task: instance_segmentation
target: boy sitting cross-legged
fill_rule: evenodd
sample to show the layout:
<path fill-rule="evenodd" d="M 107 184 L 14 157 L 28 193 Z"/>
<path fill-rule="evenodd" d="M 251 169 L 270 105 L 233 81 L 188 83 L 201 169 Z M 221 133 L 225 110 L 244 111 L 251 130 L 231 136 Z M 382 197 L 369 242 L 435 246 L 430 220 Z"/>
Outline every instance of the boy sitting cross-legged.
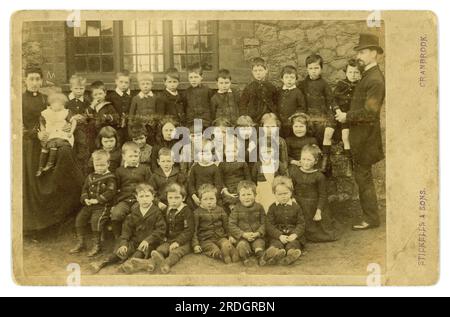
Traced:
<path fill-rule="evenodd" d="M 170 183 L 165 190 L 165 194 L 168 206 L 163 213 L 167 225 L 165 241 L 155 250 L 151 252 L 151 259 L 148 267 L 148 271 L 153 271 L 158 265 L 162 273 L 166 274 L 170 272 L 170 268 L 176 264 L 182 257 L 191 252 L 191 241 L 194 230 L 194 220 L 192 211 L 184 202 L 187 195 L 185 188 L 181 185 L 177 183 Z"/>
<path fill-rule="evenodd" d="M 239 197 L 239 202 L 231 213 L 229 219 L 229 229 L 231 234 L 238 242 L 236 248 L 245 266 L 252 266 L 256 264 L 256 260 L 252 257 L 253 253 L 259 261 L 262 258 L 265 247 L 264 234 L 265 236 L 265 211 L 261 204 L 255 202 L 256 192 L 256 185 L 250 181 L 241 181 L 238 185 L 237 190 Z"/>
<path fill-rule="evenodd" d="M 123 261 L 127 261 L 120 266 L 120 269 L 126 273 L 132 273 L 137 271 L 146 269 L 148 262 L 143 259 L 148 258 L 151 251 L 155 249 L 162 242 L 166 229 L 166 224 L 160 209 L 153 204 L 154 194 L 154 189 L 147 183 L 139 183 L 135 189 L 135 195 L 137 203 L 132 206 L 131 211 L 124 222 L 120 239 L 118 239 L 117 247 L 112 255 L 102 262 L 91 264 L 92 268 L 95 273 L 108 265 Z"/>

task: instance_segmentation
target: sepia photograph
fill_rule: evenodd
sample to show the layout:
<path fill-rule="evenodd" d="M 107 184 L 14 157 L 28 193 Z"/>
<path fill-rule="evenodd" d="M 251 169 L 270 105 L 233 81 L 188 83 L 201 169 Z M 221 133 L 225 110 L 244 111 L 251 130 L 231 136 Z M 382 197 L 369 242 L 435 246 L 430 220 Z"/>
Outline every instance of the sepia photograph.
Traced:
<path fill-rule="evenodd" d="M 14 39 L 12 43 L 13 101 L 13 251 L 15 280 L 22 285 L 367 285 L 389 284 L 389 272 L 412 272 L 423 265 L 425 279 L 394 278 L 394 284 L 430 283 L 437 272 L 437 239 L 425 246 L 420 238 L 421 230 L 437 235 L 437 212 L 422 222 L 419 213 L 437 204 L 438 174 L 422 174 L 415 185 L 395 173 L 408 164 L 427 156 L 437 170 L 437 148 L 434 143 L 423 143 L 423 151 L 409 153 L 419 141 L 401 129 L 402 118 L 391 114 L 407 112 L 406 104 L 397 103 L 403 87 L 410 85 L 393 69 L 404 68 L 407 60 L 397 61 L 399 35 L 392 31 L 398 23 L 410 23 L 406 14 L 377 12 L 259 12 L 103 11 L 21 11 L 12 16 Z M 435 63 L 435 21 L 425 12 L 416 12 L 429 33 L 423 38 L 413 29 L 401 29 L 403 41 L 414 37 L 416 63 L 427 57 L 427 68 Z M 406 197 L 411 194 L 418 215 L 403 221 L 414 229 L 412 237 L 402 231 L 402 216 L 410 211 L 397 193 L 403 186 Z M 429 95 L 432 106 L 424 132 L 432 136 L 437 132 L 437 99 Z M 437 89 L 433 78 L 424 80 L 408 77 L 417 86 L 412 90 Z M 400 259 L 405 249 L 411 270 L 396 264 Z M 402 153 L 388 144 L 402 144 Z M 420 51 L 425 42 L 430 53 Z"/>

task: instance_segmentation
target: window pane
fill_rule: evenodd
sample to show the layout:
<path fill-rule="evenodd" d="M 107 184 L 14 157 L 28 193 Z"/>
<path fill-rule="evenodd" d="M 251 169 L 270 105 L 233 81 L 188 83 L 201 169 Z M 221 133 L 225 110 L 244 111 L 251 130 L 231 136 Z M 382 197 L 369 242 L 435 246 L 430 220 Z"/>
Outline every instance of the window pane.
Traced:
<path fill-rule="evenodd" d="M 187 67 L 191 66 L 195 64 L 199 64 L 200 62 L 200 56 L 198 55 L 187 55 L 186 58 L 186 65 Z"/>
<path fill-rule="evenodd" d="M 81 21 L 80 23 L 80 27 L 75 27 L 74 30 L 74 37 L 78 37 L 85 36 L 87 35 L 86 30 L 86 23 L 85 21 Z"/>
<path fill-rule="evenodd" d="M 198 53 L 199 51 L 199 38 L 196 36 L 191 36 L 187 37 L 187 52 L 190 53 Z"/>
<path fill-rule="evenodd" d="M 163 59 L 163 55 L 157 54 L 159 55 L 151 55 L 151 71 L 154 72 L 163 72 L 164 70 Z"/>
<path fill-rule="evenodd" d="M 187 34 L 199 34 L 199 21 L 194 21 L 190 20 L 190 21 L 188 20 L 186 24 L 187 24 Z"/>
<path fill-rule="evenodd" d="M 137 53 L 140 54 L 148 54 L 149 52 L 149 38 L 147 37 L 138 37 L 136 38 L 137 46 Z"/>
<path fill-rule="evenodd" d="M 162 35 L 162 28 L 163 22 L 160 20 L 150 21 L 150 34 L 153 35 Z"/>
<path fill-rule="evenodd" d="M 123 30 L 123 35 L 135 35 L 135 25 L 134 21 L 124 21 L 122 22 Z"/>
<path fill-rule="evenodd" d="M 75 57 L 74 61 L 75 69 L 76 72 L 85 72 L 87 71 L 87 67 L 86 58 L 84 57 Z"/>
<path fill-rule="evenodd" d="M 100 53 L 100 41 L 99 37 L 94 37 L 92 38 L 88 38 L 88 53 L 91 54 L 96 54 Z"/>
<path fill-rule="evenodd" d="M 87 21 L 87 36 L 97 37 L 100 36 L 100 21 Z"/>
<path fill-rule="evenodd" d="M 150 71 L 150 69 L 149 56 L 137 56 L 137 72 L 146 71 Z"/>
<path fill-rule="evenodd" d="M 173 37 L 173 47 L 174 53 L 186 53 L 185 42 L 185 37 L 175 36 L 177 37 Z"/>
<path fill-rule="evenodd" d="M 113 51 L 113 38 L 111 37 L 102 37 L 102 53 L 112 53 Z"/>
<path fill-rule="evenodd" d="M 149 22 L 147 21 L 136 21 L 136 26 L 137 32 L 136 30 L 136 35 L 148 35 L 149 33 Z"/>
<path fill-rule="evenodd" d="M 137 40 L 133 37 L 125 37 L 122 42 L 123 44 L 123 50 L 124 54 L 135 54 L 136 52 L 136 47 L 135 40 Z"/>
<path fill-rule="evenodd" d="M 173 34 L 176 35 L 184 35 L 186 33 L 185 30 L 185 21 L 183 20 L 179 20 L 181 21 L 173 21 Z"/>
<path fill-rule="evenodd" d="M 213 70 L 212 55 L 212 54 L 203 55 L 202 53 L 201 58 L 201 65 L 204 70 L 209 71 Z"/>
<path fill-rule="evenodd" d="M 91 72 L 100 72 L 100 58 L 97 56 L 90 56 L 92 57 L 88 57 L 88 71 Z"/>
<path fill-rule="evenodd" d="M 126 69 L 131 72 L 136 72 L 136 69 L 135 56 L 124 56 L 124 60 L 123 58 L 124 64 L 124 69 Z"/>
<path fill-rule="evenodd" d="M 101 35 L 104 36 L 112 36 L 113 34 L 113 21 L 101 21 Z"/>
<path fill-rule="evenodd" d="M 75 50 L 75 54 L 86 54 L 88 50 L 87 47 L 88 47 L 88 43 L 87 38 L 75 38 L 74 45 Z"/>
<path fill-rule="evenodd" d="M 102 72 L 113 72 L 114 70 L 114 64 L 113 57 L 111 56 L 102 56 Z"/>
<path fill-rule="evenodd" d="M 200 48 L 201 52 L 211 52 L 213 51 L 212 40 L 212 36 L 201 36 L 200 39 Z"/>
<path fill-rule="evenodd" d="M 163 37 L 161 36 L 153 36 L 150 38 L 151 42 L 151 47 L 150 51 L 153 53 L 162 53 L 163 49 Z"/>
<path fill-rule="evenodd" d="M 185 55 L 174 55 L 173 59 L 174 67 L 178 69 L 180 71 L 182 71 L 186 69 Z"/>
<path fill-rule="evenodd" d="M 214 21 L 200 21 L 200 33 L 203 34 L 212 34 L 214 30 Z"/>

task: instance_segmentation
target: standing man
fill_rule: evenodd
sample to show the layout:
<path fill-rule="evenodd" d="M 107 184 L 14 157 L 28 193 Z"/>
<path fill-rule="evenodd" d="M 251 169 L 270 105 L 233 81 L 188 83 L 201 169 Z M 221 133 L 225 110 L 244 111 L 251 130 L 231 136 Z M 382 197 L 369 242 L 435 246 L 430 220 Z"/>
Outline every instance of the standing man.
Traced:
<path fill-rule="evenodd" d="M 380 223 L 377 198 L 372 173 L 372 165 L 383 159 L 384 155 L 382 145 L 380 122 L 380 112 L 385 96 L 385 83 L 384 76 L 377 64 L 377 59 L 378 55 L 383 53 L 383 49 L 379 45 L 379 39 L 376 35 L 368 34 L 360 34 L 359 43 L 354 49 L 357 51 L 357 59 L 363 69 L 362 78 L 356 87 L 351 104 L 350 109 L 347 113 L 341 113 L 336 115 L 336 120 L 342 123 L 348 122 L 350 129 L 350 134 L 349 138 L 352 151 L 354 167 L 354 174 L 355 180 L 359 188 L 359 197 L 363 214 L 363 218 L 362 222 L 353 226 L 353 230 L 363 230 L 378 227 Z"/>

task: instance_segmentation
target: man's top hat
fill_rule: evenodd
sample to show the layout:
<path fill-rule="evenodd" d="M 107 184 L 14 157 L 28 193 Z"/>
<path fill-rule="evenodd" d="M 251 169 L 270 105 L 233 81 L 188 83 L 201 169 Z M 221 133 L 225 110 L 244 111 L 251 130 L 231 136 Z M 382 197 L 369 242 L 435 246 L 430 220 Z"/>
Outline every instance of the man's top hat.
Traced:
<path fill-rule="evenodd" d="M 371 34 L 365 33 L 361 33 L 359 38 L 359 42 L 357 46 L 353 48 L 355 51 L 359 51 L 368 48 L 374 48 L 381 54 L 383 53 L 383 49 L 379 46 L 379 40 L 378 36 Z"/>

